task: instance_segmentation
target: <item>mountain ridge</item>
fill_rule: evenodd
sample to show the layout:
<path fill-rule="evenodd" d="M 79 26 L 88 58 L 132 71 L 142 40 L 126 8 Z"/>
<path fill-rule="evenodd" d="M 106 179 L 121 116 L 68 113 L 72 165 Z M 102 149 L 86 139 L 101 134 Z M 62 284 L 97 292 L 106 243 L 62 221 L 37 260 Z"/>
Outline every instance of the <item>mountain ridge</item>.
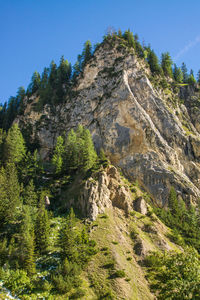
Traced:
<path fill-rule="evenodd" d="M 172 94 L 172 87 L 163 89 L 161 85 L 156 89 L 149 80 L 151 73 L 146 62 L 135 54 L 134 50 L 121 47 L 120 39 L 114 42 L 110 41 L 106 41 L 97 48 L 94 55 L 86 65 L 82 75 L 79 75 L 76 86 L 73 90 L 71 100 L 68 96 L 66 102 L 56 106 L 53 113 L 51 105 L 46 104 L 42 113 L 35 113 L 37 116 L 36 120 L 27 114 L 15 120 L 21 128 L 31 126 L 40 144 L 42 156 L 48 158 L 49 153 L 55 144 L 57 136 L 74 128 L 80 123 L 88 128 L 92 134 L 95 147 L 99 151 L 102 147 L 112 163 L 119 166 L 131 180 L 138 179 L 143 186 L 159 204 L 165 205 L 169 194 L 170 186 L 174 185 L 183 198 L 187 201 L 195 201 L 200 196 L 199 185 L 200 174 L 199 157 L 199 150 L 200 138 L 198 121 L 193 125 L 187 109 L 180 101 L 177 93 Z M 187 116 L 187 128 L 183 123 L 179 115 Z M 194 89 L 188 89 L 190 97 L 195 97 Z M 34 100 L 32 105 L 38 101 L 36 96 L 32 96 Z M 172 80 L 168 79 L 168 87 Z M 180 87 L 181 91 L 188 88 Z M 158 75 L 157 82 L 161 81 Z M 197 116 L 200 111 L 197 108 Z"/>

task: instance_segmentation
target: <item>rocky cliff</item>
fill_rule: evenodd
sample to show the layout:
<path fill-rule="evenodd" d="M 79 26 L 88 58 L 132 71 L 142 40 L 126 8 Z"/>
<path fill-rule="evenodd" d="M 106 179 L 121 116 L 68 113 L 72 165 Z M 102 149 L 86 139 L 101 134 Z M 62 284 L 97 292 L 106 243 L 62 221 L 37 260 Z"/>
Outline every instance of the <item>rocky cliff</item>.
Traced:
<path fill-rule="evenodd" d="M 167 200 L 170 187 L 174 186 L 178 193 L 187 201 L 195 201 L 200 195 L 200 150 L 199 97 L 198 92 L 191 88 L 182 87 L 180 93 L 175 89 L 169 88 L 170 84 L 164 88 L 159 84 L 159 78 L 153 80 L 145 60 L 138 58 L 134 51 L 123 47 L 119 41 L 104 41 L 96 50 L 93 57 L 85 67 L 82 77 L 80 76 L 71 96 L 67 98 L 65 103 L 55 106 L 45 105 L 43 112 L 34 112 L 34 106 L 38 100 L 37 96 L 28 99 L 24 116 L 19 117 L 16 121 L 24 128 L 29 128 L 33 138 L 36 137 L 39 141 L 43 157 L 47 158 L 53 147 L 58 135 L 76 127 L 80 123 L 88 128 L 91 132 L 96 149 L 103 148 L 113 164 L 121 168 L 126 176 L 133 181 L 138 180 L 144 188 L 158 204 L 164 206 Z"/>

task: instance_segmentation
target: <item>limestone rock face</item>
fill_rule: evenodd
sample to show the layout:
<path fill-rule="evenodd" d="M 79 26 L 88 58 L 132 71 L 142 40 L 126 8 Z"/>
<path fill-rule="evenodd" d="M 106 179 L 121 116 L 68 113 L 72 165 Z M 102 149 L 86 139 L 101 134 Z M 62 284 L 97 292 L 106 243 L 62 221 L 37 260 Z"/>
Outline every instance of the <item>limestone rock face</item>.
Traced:
<path fill-rule="evenodd" d="M 117 207 L 120 209 L 124 210 L 126 215 L 131 210 L 132 204 L 132 196 L 128 188 L 126 188 L 116 168 L 112 166 L 107 168 L 107 170 L 100 172 L 95 179 L 92 177 L 87 180 L 82 190 L 80 195 L 76 201 L 70 201 L 70 204 L 74 204 L 81 210 L 84 215 L 94 221 L 99 214 L 104 212 L 106 208 L 113 207 Z"/>
<path fill-rule="evenodd" d="M 134 210 L 137 210 L 135 211 L 142 213 L 140 214 L 146 215 L 148 211 L 147 208 L 147 206 L 145 200 L 141 197 L 138 198 L 134 201 L 133 206 Z"/>
<path fill-rule="evenodd" d="M 128 178 L 133 181 L 137 180 L 160 206 L 164 206 L 167 201 L 170 187 L 174 186 L 177 191 L 186 201 L 193 200 L 200 196 L 199 184 L 200 176 L 200 155 L 199 151 L 200 136 L 198 112 L 193 108 L 181 104 L 176 111 L 168 102 L 167 97 L 162 90 L 154 88 L 149 80 L 149 70 L 144 61 L 137 58 L 133 51 L 119 49 L 119 45 L 111 45 L 105 41 L 96 51 L 94 56 L 84 69 L 83 76 L 79 78 L 77 86 L 74 90 L 71 99 L 66 99 L 66 103 L 57 106 L 53 112 L 47 104 L 39 120 L 32 118 L 30 113 L 19 119 L 18 123 L 25 127 L 29 124 L 33 127 L 32 131 L 40 142 L 42 155 L 47 158 L 56 141 L 56 137 L 62 133 L 67 132 L 72 128 L 76 128 L 79 123 L 87 127 L 91 132 L 96 149 L 103 148 L 113 164 L 120 167 Z M 120 199 L 127 193 L 121 189 L 114 196 L 110 190 L 115 178 L 109 186 L 103 183 L 106 176 L 102 175 L 102 184 L 98 183 L 87 182 L 85 193 L 89 192 L 88 198 L 96 200 L 84 205 L 89 205 L 95 217 L 97 210 L 94 202 L 99 203 L 98 210 L 102 210 L 104 206 L 112 202 L 117 206 L 123 205 Z M 182 124 L 182 120 L 187 120 L 188 132 Z M 186 92 L 182 97 L 189 97 L 191 91 Z M 102 185 L 108 188 L 102 189 Z M 102 195 L 109 201 L 103 199 Z"/>

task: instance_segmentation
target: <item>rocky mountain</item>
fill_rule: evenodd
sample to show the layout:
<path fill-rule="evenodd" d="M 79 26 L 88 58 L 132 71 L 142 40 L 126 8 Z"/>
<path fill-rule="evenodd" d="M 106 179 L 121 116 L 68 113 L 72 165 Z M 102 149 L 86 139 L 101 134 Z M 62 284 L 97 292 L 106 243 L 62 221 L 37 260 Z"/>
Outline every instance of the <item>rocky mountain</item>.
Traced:
<path fill-rule="evenodd" d="M 42 77 L 36 71 L 27 92 L 21 88 L 16 98 L 12 99 L 7 108 L 0 110 L 0 220 L 0 299 L 82 299 L 86 300 L 117 299 L 125 300 L 174 299 L 199 299 L 200 240 L 199 236 L 200 216 L 199 204 L 200 194 L 200 86 L 191 78 L 186 82 L 167 75 L 158 64 L 156 73 L 148 59 L 153 53 L 150 48 L 141 46 L 129 30 L 124 33 L 108 34 L 92 54 L 90 47 L 90 42 L 86 42 L 83 53 L 71 74 L 71 65 L 62 58 L 59 67 L 52 63 L 49 69 L 45 68 Z"/>
<path fill-rule="evenodd" d="M 65 102 L 54 106 L 46 104 L 41 112 L 34 109 L 39 99 L 36 94 L 27 99 L 26 107 L 24 115 L 19 117 L 15 120 L 23 130 L 28 131 L 32 139 L 38 139 L 40 146 L 40 152 L 43 158 L 48 159 L 56 140 L 57 136 L 63 133 L 68 133 L 70 129 L 76 128 L 79 123 L 90 129 L 97 152 L 102 147 L 113 165 L 121 168 L 124 174 L 132 181 L 138 180 L 140 184 L 160 206 L 165 206 L 168 198 L 170 187 L 174 186 L 178 194 L 187 202 L 195 202 L 200 195 L 200 124 L 199 93 L 195 86 L 173 85 L 171 78 L 167 78 L 165 86 L 159 76 L 152 76 L 148 64 L 144 59 L 137 56 L 134 50 L 123 46 L 120 39 L 107 39 L 97 48 L 93 56 L 85 67 L 70 95 L 66 97 Z"/>

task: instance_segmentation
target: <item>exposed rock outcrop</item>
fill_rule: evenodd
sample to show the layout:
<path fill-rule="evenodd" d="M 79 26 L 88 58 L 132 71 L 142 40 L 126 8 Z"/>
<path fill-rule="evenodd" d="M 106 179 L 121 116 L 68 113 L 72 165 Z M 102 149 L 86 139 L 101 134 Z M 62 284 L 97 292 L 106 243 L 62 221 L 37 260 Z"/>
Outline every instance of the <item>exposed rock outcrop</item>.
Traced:
<path fill-rule="evenodd" d="M 96 51 L 89 64 L 85 67 L 83 76 L 79 78 L 77 86 L 71 99 L 66 99 L 66 103 L 57 106 L 53 112 L 47 104 L 40 116 L 34 119 L 30 113 L 18 119 L 19 124 L 25 127 L 31 124 L 33 133 L 40 142 L 42 157 L 47 157 L 54 144 L 58 135 L 75 127 L 80 123 L 90 129 L 97 150 L 103 147 L 113 164 L 120 167 L 130 180 L 138 180 L 141 184 L 162 207 L 166 204 L 170 188 L 173 185 L 186 201 L 193 200 L 200 196 L 199 184 L 200 176 L 200 160 L 199 145 L 200 141 L 199 122 L 196 118 L 199 112 L 195 113 L 195 109 L 182 104 L 177 109 L 177 114 L 168 100 L 170 95 L 165 96 L 162 89 L 155 89 L 149 80 L 149 70 L 144 60 L 139 59 L 134 53 L 127 49 L 120 49 L 118 42 L 114 46 L 105 41 Z M 111 202 L 119 206 L 123 203 L 117 199 L 122 198 L 126 191 L 119 190 L 119 194 L 114 196 L 108 189 L 102 189 L 103 185 L 108 186 L 105 182 L 106 180 L 102 174 L 102 184 L 98 183 L 88 182 L 85 191 L 90 199 L 97 197 L 92 203 L 99 203 L 98 211 Z M 94 204 L 84 204 L 91 206 L 95 217 L 97 209 Z M 187 120 L 188 129 L 183 126 L 183 120 Z M 183 97 L 192 97 L 189 90 Z"/>
<path fill-rule="evenodd" d="M 147 208 L 147 206 L 145 200 L 141 197 L 138 198 L 133 202 L 133 206 L 134 210 L 138 211 L 139 212 L 144 215 L 146 215 L 148 211 Z"/>
<path fill-rule="evenodd" d="M 81 210 L 84 215 L 92 220 L 96 219 L 97 215 L 104 212 L 106 208 L 117 207 L 125 211 L 126 216 L 131 209 L 132 211 L 132 206 L 133 198 L 131 193 L 128 188 L 124 184 L 117 169 L 113 166 L 107 168 L 107 170 L 99 172 L 100 173 L 96 174 L 97 178 L 91 177 L 86 181 L 81 191 L 79 196 L 77 200 L 71 199 L 69 203 L 77 206 Z"/>

